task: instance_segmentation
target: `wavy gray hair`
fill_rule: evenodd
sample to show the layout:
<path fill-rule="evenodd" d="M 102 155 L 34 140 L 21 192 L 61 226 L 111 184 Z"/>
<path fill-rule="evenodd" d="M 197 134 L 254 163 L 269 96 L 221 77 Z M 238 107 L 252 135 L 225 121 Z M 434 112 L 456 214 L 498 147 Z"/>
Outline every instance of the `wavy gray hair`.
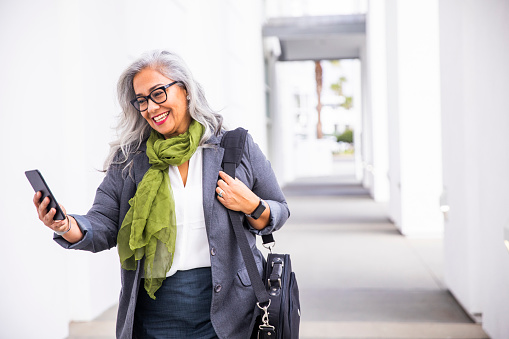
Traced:
<path fill-rule="evenodd" d="M 194 78 L 191 72 L 181 57 L 172 52 L 155 50 L 147 53 L 134 62 L 122 73 L 117 84 L 118 98 L 122 111 L 119 122 L 116 128 L 119 139 L 111 143 L 110 152 L 104 164 L 104 171 L 106 171 L 112 163 L 123 164 L 127 161 L 129 154 L 136 152 L 141 144 L 150 135 L 151 127 L 139 112 L 129 103 L 136 96 L 133 86 L 133 80 L 136 74 L 146 68 L 152 68 L 174 81 L 181 81 L 177 84 L 184 88 L 189 96 L 188 109 L 192 118 L 205 126 L 205 131 L 200 141 L 201 146 L 214 134 L 219 134 L 221 130 L 223 119 L 221 115 L 211 109 L 205 97 L 203 88 Z M 123 167 L 129 167 L 128 163 Z"/>

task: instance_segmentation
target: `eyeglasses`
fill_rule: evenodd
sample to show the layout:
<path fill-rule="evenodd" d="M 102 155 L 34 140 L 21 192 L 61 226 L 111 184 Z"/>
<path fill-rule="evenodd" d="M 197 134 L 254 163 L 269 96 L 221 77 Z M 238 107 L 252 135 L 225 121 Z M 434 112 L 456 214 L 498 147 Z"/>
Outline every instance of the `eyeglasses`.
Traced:
<path fill-rule="evenodd" d="M 148 99 L 152 100 L 155 104 L 160 104 L 164 103 L 167 99 L 167 94 L 166 89 L 177 83 L 183 83 L 180 81 L 175 81 L 171 83 L 160 87 L 155 89 L 150 92 L 149 96 L 140 96 L 130 101 L 130 102 L 138 111 L 142 112 L 148 109 Z"/>

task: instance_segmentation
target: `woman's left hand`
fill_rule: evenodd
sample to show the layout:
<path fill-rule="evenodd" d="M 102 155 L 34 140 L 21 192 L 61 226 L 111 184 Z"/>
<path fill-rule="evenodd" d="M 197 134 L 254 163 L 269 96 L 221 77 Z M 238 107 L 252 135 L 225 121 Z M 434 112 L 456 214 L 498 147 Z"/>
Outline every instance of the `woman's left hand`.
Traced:
<path fill-rule="evenodd" d="M 227 208 L 231 210 L 238 211 L 248 214 L 252 213 L 257 207 L 261 199 L 247 187 L 243 182 L 236 178 L 234 179 L 223 171 L 219 171 L 219 175 L 221 178 L 217 184 L 216 191 L 218 200 Z"/>

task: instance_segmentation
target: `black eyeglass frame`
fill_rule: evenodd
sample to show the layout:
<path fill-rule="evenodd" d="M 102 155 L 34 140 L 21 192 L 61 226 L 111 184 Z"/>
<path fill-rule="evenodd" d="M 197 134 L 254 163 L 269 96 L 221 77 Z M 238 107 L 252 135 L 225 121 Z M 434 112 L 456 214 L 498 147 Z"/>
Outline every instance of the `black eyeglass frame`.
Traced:
<path fill-rule="evenodd" d="M 167 100 L 168 96 L 166 89 L 177 83 L 180 83 L 185 84 L 181 81 L 173 81 L 172 83 L 162 86 L 156 88 L 151 91 L 148 96 L 139 96 L 132 100 L 130 102 L 134 108 L 140 112 L 142 112 L 148 109 L 148 101 L 149 99 L 153 101 L 153 102 L 157 104 L 161 104 L 165 102 Z M 165 94 L 165 99 L 161 101 L 157 101 L 152 98 L 152 93 L 153 93 L 158 90 L 163 90 Z M 138 101 L 140 98 L 144 98 L 147 102 L 147 108 L 143 110 L 140 109 Z"/>

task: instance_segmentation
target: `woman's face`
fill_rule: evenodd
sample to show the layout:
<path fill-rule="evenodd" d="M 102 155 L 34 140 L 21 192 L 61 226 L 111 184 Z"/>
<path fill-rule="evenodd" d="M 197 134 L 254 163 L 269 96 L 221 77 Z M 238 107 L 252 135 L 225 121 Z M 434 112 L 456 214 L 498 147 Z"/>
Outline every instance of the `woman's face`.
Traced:
<path fill-rule="evenodd" d="M 141 112 L 142 116 L 146 119 L 152 128 L 164 136 L 166 139 L 186 132 L 188 129 L 192 120 L 187 108 L 186 90 L 175 84 L 166 89 L 167 96 L 167 100 L 161 104 L 157 104 L 150 99 L 148 101 L 148 107 L 145 111 Z M 157 88 L 171 83 L 175 80 L 170 79 L 153 69 L 149 68 L 145 68 L 136 74 L 133 80 L 133 85 L 136 96 L 149 96 L 152 91 Z"/>

